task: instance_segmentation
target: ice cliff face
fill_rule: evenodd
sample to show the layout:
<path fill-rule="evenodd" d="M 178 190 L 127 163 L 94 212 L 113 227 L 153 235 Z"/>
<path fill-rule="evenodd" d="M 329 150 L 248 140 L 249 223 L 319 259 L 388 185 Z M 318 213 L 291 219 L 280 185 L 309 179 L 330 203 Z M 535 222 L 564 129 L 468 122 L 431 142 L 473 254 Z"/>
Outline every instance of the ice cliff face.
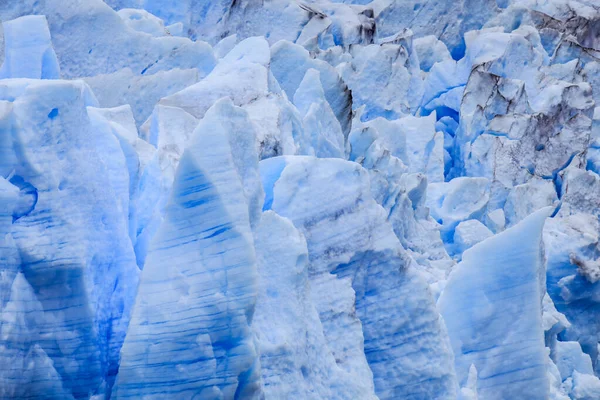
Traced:
<path fill-rule="evenodd" d="M 0 399 L 600 399 L 600 106 L 600 7 L 594 0 L 498 0 L 441 2 L 408 0 L 314 1 L 6 0 L 0 6 Z"/>

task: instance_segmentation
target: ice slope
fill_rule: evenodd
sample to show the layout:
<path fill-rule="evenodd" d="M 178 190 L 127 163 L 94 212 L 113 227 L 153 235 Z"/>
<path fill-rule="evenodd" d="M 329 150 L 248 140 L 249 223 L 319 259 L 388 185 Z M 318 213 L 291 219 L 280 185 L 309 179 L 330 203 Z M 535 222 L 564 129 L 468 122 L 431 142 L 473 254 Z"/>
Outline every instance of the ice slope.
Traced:
<path fill-rule="evenodd" d="M 193 0 L 0 1 L 0 372 L 0 399 L 216 398 L 409 399 L 600 399 L 600 238 L 600 121 L 600 73 L 599 7 L 594 0 L 500 0 L 440 2 L 408 0 L 205 1 Z"/>

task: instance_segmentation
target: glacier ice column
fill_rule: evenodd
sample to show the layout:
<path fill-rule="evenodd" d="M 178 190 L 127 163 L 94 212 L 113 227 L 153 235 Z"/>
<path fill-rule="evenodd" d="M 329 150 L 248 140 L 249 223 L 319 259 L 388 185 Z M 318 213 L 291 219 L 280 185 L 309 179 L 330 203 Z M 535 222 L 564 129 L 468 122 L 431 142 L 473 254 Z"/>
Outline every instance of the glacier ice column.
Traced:
<path fill-rule="evenodd" d="M 0 176 L 0 263 L 1 267 L 0 274 L 0 361 L 0 399 L 36 398 L 43 394 L 46 398 L 73 399 L 72 395 L 62 388 L 62 379 L 54 367 L 52 360 L 40 345 L 43 332 L 40 332 L 40 325 L 44 320 L 44 311 L 31 286 L 19 270 L 21 262 L 16 245 L 10 233 L 14 210 L 18 210 L 20 197 L 19 189 Z"/>
<path fill-rule="evenodd" d="M 105 149 L 105 155 L 112 157 L 108 163 L 110 172 L 111 182 L 121 206 L 120 210 L 129 222 L 129 234 L 132 244 L 137 248 L 138 242 L 138 233 L 139 227 L 138 218 L 146 212 L 152 211 L 152 207 L 142 209 L 138 208 L 140 193 L 140 182 L 147 165 L 156 153 L 156 149 L 150 144 L 138 137 L 138 133 L 132 111 L 129 105 L 115 108 L 102 108 L 88 107 L 88 115 L 95 130 L 103 133 L 104 140 L 97 145 Z M 138 265 L 142 268 L 143 262 L 138 261 Z"/>
<path fill-rule="evenodd" d="M 505 399 L 512 398 L 547 399 L 549 386 L 546 373 L 547 354 L 544 344 L 544 334 L 542 326 L 542 295 L 545 282 L 541 243 L 542 231 L 546 217 L 552 212 L 552 208 L 547 207 L 531 215 L 513 227 L 476 245 L 464 253 L 462 261 L 450 275 L 446 286 L 438 302 L 439 307 L 444 318 L 454 351 L 456 371 L 461 385 L 466 383 L 470 366 L 474 365 L 478 372 L 477 390 L 479 397 L 487 399 Z"/>
<path fill-rule="evenodd" d="M 310 134 L 310 138 L 306 138 L 308 143 L 300 143 L 301 154 L 314 155 L 321 158 L 344 158 L 345 154 L 345 140 L 340 125 L 329 104 L 326 100 L 320 80 L 320 73 L 316 70 L 311 68 L 306 73 L 294 95 L 294 104 L 298 109 L 303 117 L 303 122 L 305 127 L 305 131 Z"/>
<path fill-rule="evenodd" d="M 40 331 L 40 322 L 44 320 L 44 310 L 42 305 L 37 299 L 32 287 L 20 271 L 15 277 L 8 293 L 10 299 L 3 308 L 0 323 L 0 335 L 3 343 L 0 347 L 2 354 L 2 361 L 5 366 L 0 373 L 2 384 L 0 388 L 0 398 L 7 399 L 39 398 L 60 399 L 74 399 L 73 395 L 64 389 L 61 376 L 54 367 L 54 363 L 38 342 L 43 341 L 43 331 Z"/>
<path fill-rule="evenodd" d="M 308 252 L 305 239 L 289 220 L 279 216 L 272 211 L 265 211 L 256 232 L 256 248 L 260 281 L 255 315 L 253 321 L 253 329 L 257 335 L 260 356 L 264 395 L 268 399 L 364 399 L 375 398 L 370 376 L 359 376 L 349 373 L 339 366 L 325 338 L 319 315 L 312 300 L 308 263 Z M 358 387 L 366 383 L 365 390 Z"/>
<path fill-rule="evenodd" d="M 355 163 L 336 159 L 320 159 L 296 156 L 273 158 L 261 161 L 261 172 L 266 194 L 265 206 L 292 220 L 294 224 L 307 238 L 310 264 L 309 273 L 314 301 L 320 315 L 326 337 L 339 365 L 346 370 L 360 373 L 367 368 L 372 369 L 376 394 L 382 399 L 403 398 L 427 399 L 432 398 L 452 398 L 455 390 L 455 377 L 453 371 L 451 350 L 428 286 L 412 267 L 410 259 L 396 237 L 390 224 L 386 222 L 386 213 L 371 196 L 367 171 Z M 364 333 L 364 355 L 361 350 Z M 365 356 L 369 367 L 363 364 Z"/>
<path fill-rule="evenodd" d="M 105 393 L 112 383 L 118 363 L 118 355 L 137 281 L 137 271 L 134 254 L 128 235 L 128 221 L 109 181 L 109 165 L 123 155 L 118 148 L 116 153 L 105 153 L 98 143 L 105 143 L 104 133 L 94 129 L 88 117 L 86 106 L 97 105 L 88 87 L 83 82 L 27 80 L 2 80 L 0 87 L 0 99 L 10 101 L 12 123 L 3 124 L 0 133 L 2 143 L 10 143 L 13 152 L 0 160 L 0 171 L 19 191 L 19 198 L 14 210 L 11 233 L 20 255 L 18 269 L 23 279 L 16 281 L 22 288 L 31 287 L 29 293 L 35 296 L 13 296 L 12 307 L 19 308 L 18 301 L 26 309 L 31 302 L 38 302 L 43 309 L 29 339 L 23 335 L 12 336 L 5 344 L 22 343 L 29 340 L 37 345 L 35 354 L 46 354 L 61 379 L 64 390 L 76 398 Z M 3 325 L 4 332 L 22 329 L 12 325 L 22 320 L 17 316 Z M 35 386 L 42 392 L 29 394 L 60 398 L 62 394 L 50 392 L 45 387 Z M 47 371 L 47 362 L 34 364 L 42 377 Z M 12 363 L 1 361 L 0 368 L 8 368 Z M 39 332 L 45 333 L 35 339 Z"/>
<path fill-rule="evenodd" d="M 31 15 L 4 22 L 5 59 L 0 71 L 0 79 L 11 78 L 54 79 L 59 79 L 60 71 L 57 58 L 53 48 L 46 18 L 38 15 Z"/>
<path fill-rule="evenodd" d="M 129 329 L 122 351 L 119 373 L 114 393 L 116 398 L 200 398 L 204 399 L 231 398 L 251 398 L 260 394 L 260 377 L 254 339 L 250 326 L 255 306 L 257 273 L 251 226 L 261 209 L 262 192 L 257 167 L 258 158 L 254 146 L 254 133 L 246 112 L 234 106 L 230 100 L 221 100 L 209 109 L 195 131 L 194 137 L 181 158 L 164 219 L 151 244 L 143 272 Z"/>

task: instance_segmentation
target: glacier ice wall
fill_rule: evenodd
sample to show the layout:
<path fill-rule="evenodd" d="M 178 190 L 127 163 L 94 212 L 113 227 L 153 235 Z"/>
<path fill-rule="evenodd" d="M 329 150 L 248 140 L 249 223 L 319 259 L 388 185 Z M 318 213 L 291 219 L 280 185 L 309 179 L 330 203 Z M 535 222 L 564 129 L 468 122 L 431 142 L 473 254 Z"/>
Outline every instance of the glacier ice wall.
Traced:
<path fill-rule="evenodd" d="M 600 5 L 594 0 L 465 0 L 453 1 L 383 0 L 233 0 L 0 0 L 0 399 L 558 399 L 600 399 L 600 43 Z"/>
<path fill-rule="evenodd" d="M 546 373 L 546 356 L 542 323 L 542 286 L 544 272 L 540 247 L 544 221 L 553 208 L 543 208 L 525 219 L 518 225 L 482 242 L 464 253 L 461 263 L 450 273 L 447 284 L 439 300 L 440 311 L 445 320 L 453 346 L 457 376 L 462 383 L 466 383 L 471 365 L 475 367 L 478 374 L 477 383 L 478 395 L 484 398 L 499 399 L 520 397 L 544 399 L 548 397 L 548 385 Z M 510 330 L 502 329 L 509 323 Z"/>

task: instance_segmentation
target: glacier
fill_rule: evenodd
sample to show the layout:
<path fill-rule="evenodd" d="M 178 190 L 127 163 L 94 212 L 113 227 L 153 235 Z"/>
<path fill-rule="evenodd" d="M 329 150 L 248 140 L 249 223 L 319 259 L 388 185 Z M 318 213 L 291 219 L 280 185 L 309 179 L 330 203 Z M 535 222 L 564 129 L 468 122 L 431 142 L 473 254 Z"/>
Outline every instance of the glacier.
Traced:
<path fill-rule="evenodd" d="M 600 400 L 600 4 L 595 0 L 44 0 L 0 0 L 0 399 L 205 399 Z"/>

